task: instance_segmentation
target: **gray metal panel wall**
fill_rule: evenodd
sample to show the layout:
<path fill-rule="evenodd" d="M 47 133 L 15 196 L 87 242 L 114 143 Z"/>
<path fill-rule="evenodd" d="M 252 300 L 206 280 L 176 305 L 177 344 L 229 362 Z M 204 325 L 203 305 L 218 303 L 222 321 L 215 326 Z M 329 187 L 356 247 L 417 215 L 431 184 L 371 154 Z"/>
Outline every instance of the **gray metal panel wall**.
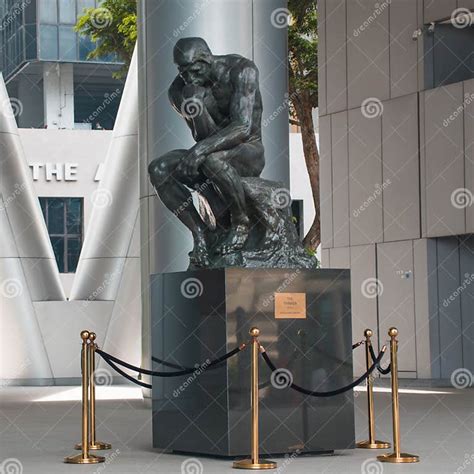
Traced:
<path fill-rule="evenodd" d="M 383 234 L 382 221 L 382 194 L 377 191 L 382 184 L 381 137 L 381 121 L 380 117 L 370 118 L 364 117 L 360 109 L 353 109 L 348 112 L 349 131 L 349 165 L 350 213 L 350 237 L 351 245 L 367 244 L 382 241 Z"/>
<path fill-rule="evenodd" d="M 473 315 L 474 309 L 474 235 L 471 236 L 462 242 L 460 249 L 460 272 L 462 284 L 461 301 L 462 327 L 463 367 L 468 369 L 474 372 L 474 320 Z"/>
<path fill-rule="evenodd" d="M 460 268 L 458 239 L 454 237 L 450 238 L 437 238 L 438 265 L 438 296 L 439 318 L 440 352 L 439 356 L 441 361 L 441 378 L 450 378 L 454 370 L 463 367 L 462 332 L 461 303 L 461 299 L 455 295 L 461 284 L 460 277 Z"/>
<path fill-rule="evenodd" d="M 331 268 L 340 269 L 350 269 L 350 247 L 340 247 L 336 248 L 328 249 L 330 256 Z"/>
<path fill-rule="evenodd" d="M 435 21 L 450 17 L 452 13 L 457 7 L 457 0 L 424 0 L 424 23 Z"/>
<path fill-rule="evenodd" d="M 327 107 L 327 112 L 331 113 L 343 110 L 347 108 L 347 58 L 346 35 L 346 0 L 326 0 L 326 19 L 325 23 L 326 41 L 326 68 L 327 80 L 326 85 Z"/>
<path fill-rule="evenodd" d="M 331 120 L 330 116 L 320 117 L 319 129 L 320 133 L 320 180 L 321 220 L 321 244 L 323 248 L 333 247 L 333 233 L 332 208 L 333 204 L 332 199 L 332 176 L 331 143 Z"/>
<path fill-rule="evenodd" d="M 332 141 L 332 188 L 333 210 L 333 247 L 342 247 L 349 246 L 349 178 L 348 145 L 347 112 L 341 112 L 331 116 Z"/>
<path fill-rule="evenodd" d="M 417 2 L 414 0 L 391 0 L 390 7 L 390 73 L 391 95 L 392 98 L 418 91 L 418 42 L 413 40 L 412 36 L 414 31 L 418 28 L 417 13 Z"/>
<path fill-rule="evenodd" d="M 372 282 L 376 277 L 376 252 L 375 245 L 351 246 L 350 257 L 351 279 L 352 309 L 352 319 L 353 341 L 363 337 L 363 333 L 366 328 L 371 328 L 374 332 L 374 344 L 377 345 L 378 336 L 377 305 L 377 299 L 370 290 Z M 354 353 L 354 374 L 362 374 L 365 370 L 365 360 L 362 352 L 358 351 Z M 369 292 L 366 291 L 369 285 Z"/>
<path fill-rule="evenodd" d="M 417 93 L 384 102 L 384 112 L 382 117 L 383 145 L 383 199 L 384 241 L 393 241 L 420 237 L 419 160 L 418 125 L 418 108 Z"/>
<path fill-rule="evenodd" d="M 458 106 L 462 106 L 463 99 L 462 92 L 462 82 L 424 92 L 425 122 L 425 155 L 426 197 L 426 234 L 430 237 L 463 234 L 465 230 L 465 209 L 454 206 L 452 201 L 453 195 L 457 190 L 464 188 L 464 161 L 463 120 L 462 114 L 451 120 L 450 118 Z"/>
<path fill-rule="evenodd" d="M 319 95 L 318 99 L 319 115 L 323 116 L 327 114 L 327 105 L 326 58 L 326 0 L 320 0 L 317 2 L 318 20 L 318 81 Z"/>
<path fill-rule="evenodd" d="M 466 105 L 464 111 L 464 130 L 465 136 L 464 140 L 465 148 L 465 187 L 467 191 L 467 195 L 470 200 L 470 204 L 465 208 L 466 214 L 466 232 L 474 233 L 474 79 L 464 82 L 464 102 Z"/>
<path fill-rule="evenodd" d="M 369 97 L 375 97 L 381 100 L 388 99 L 390 94 L 389 34 L 389 2 L 381 2 L 377 10 L 372 0 L 347 1 L 347 31 L 348 43 L 347 47 L 348 63 L 348 100 L 349 108 L 360 106 L 363 100 Z"/>
<path fill-rule="evenodd" d="M 406 372 L 412 371 L 416 373 L 416 334 L 414 308 L 414 280 L 413 249 L 412 240 L 406 241 L 377 244 L 377 272 L 381 287 L 378 298 L 379 306 L 379 340 L 381 345 L 386 340 L 386 336 L 390 327 L 394 326 L 398 328 L 400 334 L 399 339 L 399 369 Z"/>

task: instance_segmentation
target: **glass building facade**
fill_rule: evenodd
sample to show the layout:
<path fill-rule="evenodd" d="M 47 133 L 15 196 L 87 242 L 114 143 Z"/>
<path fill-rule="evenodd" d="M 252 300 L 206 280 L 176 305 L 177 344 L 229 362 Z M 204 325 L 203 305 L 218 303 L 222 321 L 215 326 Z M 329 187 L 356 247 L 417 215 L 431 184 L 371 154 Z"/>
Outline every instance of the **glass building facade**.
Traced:
<path fill-rule="evenodd" d="M 94 45 L 89 38 L 81 35 L 74 31 L 75 24 L 86 8 L 95 7 L 100 4 L 102 0 L 0 0 L 0 34 L 1 68 L 6 79 L 20 69 L 24 63 L 37 60 L 44 61 L 79 62 L 86 61 L 90 51 L 94 49 Z M 114 56 L 99 59 L 97 62 L 109 63 L 117 62 Z"/>

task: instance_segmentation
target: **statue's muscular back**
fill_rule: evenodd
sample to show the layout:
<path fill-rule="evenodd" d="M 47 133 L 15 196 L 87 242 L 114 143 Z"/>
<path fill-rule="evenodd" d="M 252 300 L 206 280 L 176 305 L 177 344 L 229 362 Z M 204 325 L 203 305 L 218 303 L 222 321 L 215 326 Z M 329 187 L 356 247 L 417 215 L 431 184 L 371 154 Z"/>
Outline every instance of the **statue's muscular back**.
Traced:
<path fill-rule="evenodd" d="M 248 142 L 261 141 L 262 100 L 258 82 L 258 69 L 252 61 L 239 55 L 232 55 L 214 56 L 215 61 L 212 68 L 213 84 L 206 86 L 200 86 L 186 85 L 181 76 L 177 76 L 171 85 L 169 91 L 170 100 L 173 106 L 186 120 L 192 130 L 193 127 L 183 105 L 187 99 L 199 101 L 206 113 L 211 117 L 213 126 L 209 127 L 208 133 L 202 134 L 193 133 L 196 141 L 202 140 L 225 128 L 232 120 L 232 105 L 240 100 L 239 85 L 249 80 L 255 88 L 254 104 L 250 113 L 251 117 L 251 132 Z"/>

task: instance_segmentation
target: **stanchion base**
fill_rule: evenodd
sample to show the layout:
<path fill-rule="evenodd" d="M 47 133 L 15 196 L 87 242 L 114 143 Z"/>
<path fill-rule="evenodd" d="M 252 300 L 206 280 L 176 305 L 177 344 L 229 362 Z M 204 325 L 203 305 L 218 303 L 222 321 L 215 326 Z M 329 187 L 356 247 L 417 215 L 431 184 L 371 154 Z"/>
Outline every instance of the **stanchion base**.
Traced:
<path fill-rule="evenodd" d="M 262 470 L 277 469 L 277 463 L 272 461 L 265 460 L 261 460 L 257 463 L 253 463 L 252 459 L 244 459 L 246 460 L 236 461 L 233 464 L 233 469 Z"/>
<path fill-rule="evenodd" d="M 112 445 L 108 443 L 98 441 L 93 444 L 89 444 L 89 450 L 95 451 L 98 450 L 108 450 L 112 449 Z M 79 443 L 75 445 L 75 449 L 78 450 L 82 450 L 82 443 Z"/>
<path fill-rule="evenodd" d="M 77 455 L 73 456 L 66 457 L 64 460 L 65 463 L 74 464 L 96 464 L 100 463 L 105 462 L 105 457 L 100 456 L 90 455 L 87 457 L 83 457 L 82 453 Z"/>
<path fill-rule="evenodd" d="M 382 462 L 393 463 L 414 463 L 419 462 L 419 457 L 416 455 L 409 454 L 405 453 L 401 453 L 397 456 L 396 452 L 383 455 L 377 456 L 378 461 Z"/>
<path fill-rule="evenodd" d="M 356 445 L 357 448 L 364 449 L 388 449 L 391 447 L 390 443 L 382 441 L 376 440 L 372 443 L 368 440 L 366 441 L 358 442 Z"/>

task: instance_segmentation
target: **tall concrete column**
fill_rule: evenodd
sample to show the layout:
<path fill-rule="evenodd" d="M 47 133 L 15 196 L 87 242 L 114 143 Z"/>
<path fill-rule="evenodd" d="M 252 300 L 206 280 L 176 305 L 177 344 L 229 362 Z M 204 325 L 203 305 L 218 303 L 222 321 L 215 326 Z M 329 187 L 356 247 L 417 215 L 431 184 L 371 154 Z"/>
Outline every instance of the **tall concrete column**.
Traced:
<path fill-rule="evenodd" d="M 190 132 L 183 119 L 170 106 L 167 90 L 177 73 L 172 53 L 176 41 L 181 38 L 199 36 L 206 40 L 215 55 L 237 53 L 254 60 L 260 71 L 260 85 L 263 98 L 263 139 L 266 150 L 267 164 L 263 176 L 289 184 L 288 145 L 288 111 L 286 107 L 287 79 L 287 33 L 284 23 L 285 0 L 150 0 L 140 0 L 139 10 L 140 154 L 140 185 L 142 272 L 144 365 L 149 365 L 149 333 L 150 317 L 148 283 L 150 274 L 185 270 L 188 266 L 188 252 L 193 248 L 190 234 L 172 213 L 167 210 L 155 194 L 149 183 L 147 169 L 149 163 L 155 158 L 171 150 L 179 148 L 190 148 L 194 143 Z"/>

